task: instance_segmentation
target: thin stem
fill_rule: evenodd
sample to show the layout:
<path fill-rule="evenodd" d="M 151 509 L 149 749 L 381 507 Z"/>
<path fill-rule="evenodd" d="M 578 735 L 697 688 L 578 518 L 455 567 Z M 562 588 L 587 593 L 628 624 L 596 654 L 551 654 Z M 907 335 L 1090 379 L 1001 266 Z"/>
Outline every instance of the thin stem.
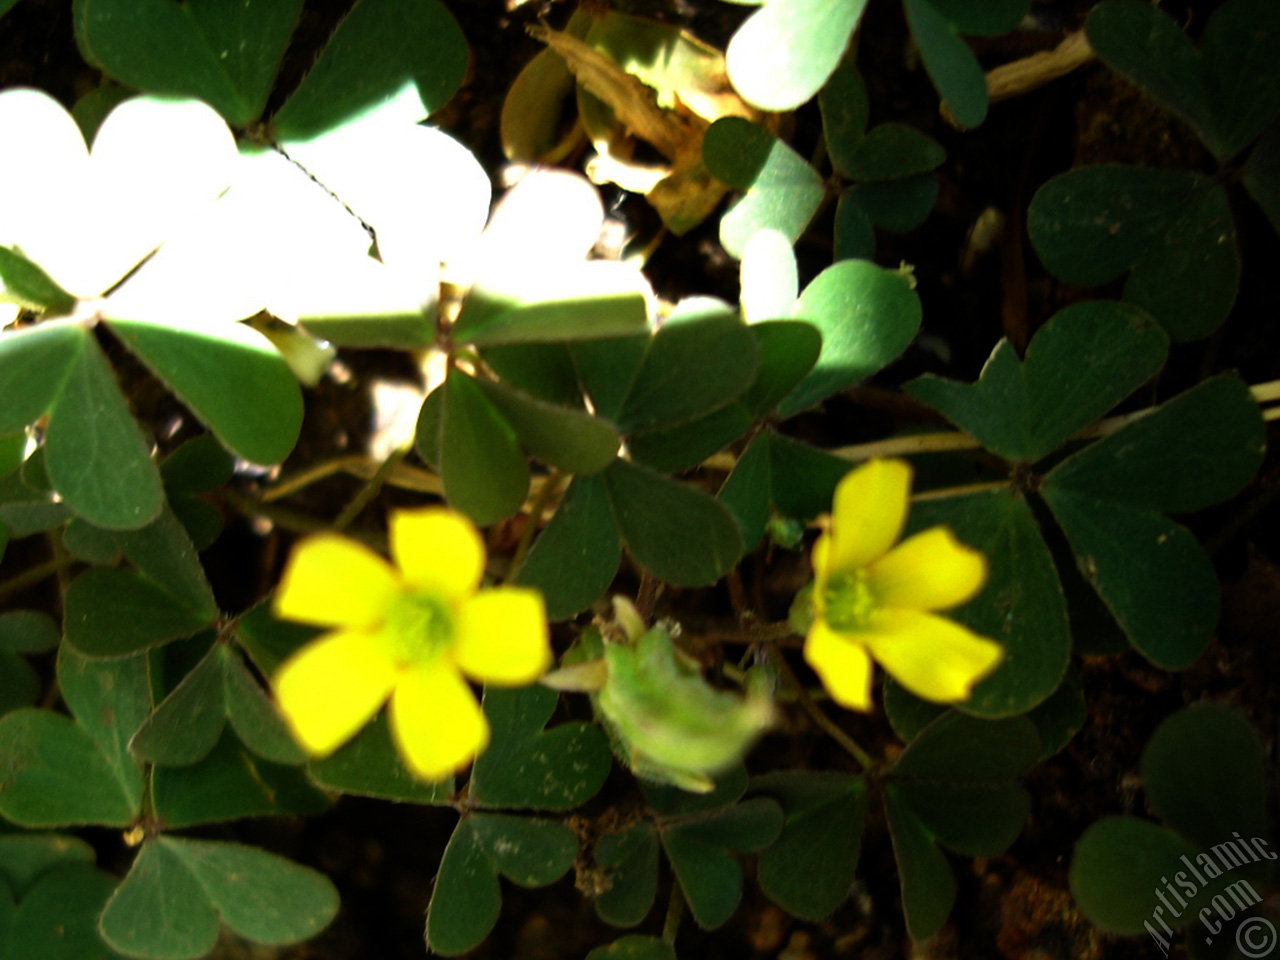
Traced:
<path fill-rule="evenodd" d="M 6 602 L 11 597 L 28 589 L 47 577 L 56 574 L 76 562 L 74 558 L 67 556 L 55 558 L 33 567 L 5 581 L 0 584 L 0 603 Z"/>
<path fill-rule="evenodd" d="M 557 469 L 548 476 L 539 490 L 529 511 L 527 523 L 520 537 L 503 581 L 507 582 L 519 568 L 530 546 L 537 527 L 548 507 L 558 492 L 564 475 Z"/>
<path fill-rule="evenodd" d="M 357 517 L 381 489 L 397 465 L 403 460 L 410 447 L 407 443 L 395 448 L 381 465 L 334 520 L 332 527 L 333 531 L 342 531 Z"/>
<path fill-rule="evenodd" d="M 822 712 L 800 681 L 781 653 L 775 646 L 773 650 L 774 658 L 787 682 L 796 692 L 797 700 L 813 721 L 839 745 L 856 760 L 864 772 L 869 772 L 877 766 L 877 762 L 844 731 Z"/>

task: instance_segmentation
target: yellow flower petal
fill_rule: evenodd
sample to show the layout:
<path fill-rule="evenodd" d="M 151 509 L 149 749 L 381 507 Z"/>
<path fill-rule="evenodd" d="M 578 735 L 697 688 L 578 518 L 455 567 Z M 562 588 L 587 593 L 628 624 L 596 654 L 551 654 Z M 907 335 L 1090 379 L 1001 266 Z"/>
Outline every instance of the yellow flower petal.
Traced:
<path fill-rule="evenodd" d="M 980 591 L 986 579 L 987 568 L 985 558 L 981 553 L 961 544 L 947 528 L 938 526 L 909 537 L 868 567 L 869 582 L 877 603 L 887 608 L 906 608 L 925 611 L 942 610 L 964 603 Z"/>
<path fill-rule="evenodd" d="M 322 534 L 302 540 L 294 549 L 287 564 L 273 604 L 273 611 L 277 617 L 323 626 L 369 627 L 379 622 L 388 603 L 400 588 L 395 573 L 387 562 L 360 544 L 336 535 Z"/>
<path fill-rule="evenodd" d="M 901 535 L 907 515 L 911 482 L 911 467 L 903 460 L 872 460 L 845 475 L 837 486 L 833 501 L 831 542 L 826 559 L 832 574 L 864 567 L 887 552 Z"/>
<path fill-rule="evenodd" d="M 835 632 L 819 619 L 814 622 L 807 635 L 804 650 L 805 659 L 816 672 L 834 701 L 844 707 L 867 712 L 872 708 L 872 684 L 873 664 L 868 652 L 857 639 Z"/>
<path fill-rule="evenodd" d="M 891 609 L 878 612 L 873 628 L 862 635 L 874 658 L 904 687 L 921 698 L 940 703 L 954 703 L 966 700 L 975 684 L 993 670 L 1004 656 L 1003 647 L 991 640 L 981 636 L 950 620 L 924 612 L 902 609 Z"/>
<path fill-rule="evenodd" d="M 477 530 L 465 517 L 451 510 L 433 507 L 423 509 L 398 511 L 392 514 L 389 523 L 389 536 L 391 553 L 406 582 L 414 588 L 434 591 L 450 599 L 467 596 L 479 586 L 485 562 L 485 546 Z"/>
<path fill-rule="evenodd" d="M 472 691 L 455 669 L 438 663 L 412 670 L 403 675 L 392 697 L 390 714 L 392 734 L 401 755 L 412 772 L 425 780 L 440 780 L 466 766 L 487 745 L 489 737 L 488 724 Z"/>
<path fill-rule="evenodd" d="M 460 609 L 456 625 L 454 656 L 456 664 L 468 675 L 483 682 L 506 685 L 521 685 L 532 683 L 551 666 L 552 658 L 545 608 L 541 595 L 536 590 L 509 587 L 484 591 L 468 599 Z"/>
<path fill-rule="evenodd" d="M 331 752 L 350 738 L 374 716 L 388 697 L 396 679 L 394 666 L 374 638 L 365 633 L 352 631 L 327 634 L 299 650 L 280 667 L 273 681 L 280 707 L 299 742 L 311 754 L 322 756 Z"/>

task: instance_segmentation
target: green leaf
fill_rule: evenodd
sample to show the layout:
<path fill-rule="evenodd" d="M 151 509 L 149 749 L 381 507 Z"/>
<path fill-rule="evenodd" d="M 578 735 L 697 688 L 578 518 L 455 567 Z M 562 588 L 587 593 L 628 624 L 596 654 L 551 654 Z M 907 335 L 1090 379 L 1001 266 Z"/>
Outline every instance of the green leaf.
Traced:
<path fill-rule="evenodd" d="M 482 703 L 491 728 L 491 744 L 476 760 L 470 782 L 470 798 L 477 806 L 554 810 L 570 810 L 597 793 L 611 767 L 611 756 L 603 735 L 597 726 L 579 721 L 561 724 L 549 730 L 543 730 L 558 702 L 558 694 L 544 687 L 534 686 L 517 689 L 486 688 Z"/>
<path fill-rule="evenodd" d="M 675 426 L 632 433 L 626 442 L 633 462 L 665 474 L 678 473 L 695 467 L 749 431 L 754 421 L 742 402 L 734 401 L 716 410 Z"/>
<path fill-rule="evenodd" d="M 0 299 L 17 304 L 26 309 L 59 315 L 69 313 L 75 305 L 75 298 L 60 287 L 36 264 L 10 248 L 0 245 Z"/>
<path fill-rule="evenodd" d="M 942 164 L 946 158 L 945 150 L 932 138 L 911 126 L 895 123 L 885 123 L 872 128 L 860 141 L 848 160 L 848 169 L 840 171 L 855 179 L 870 181 L 899 179 L 929 172 Z"/>
<path fill-rule="evenodd" d="M 885 713 L 896 735 L 904 742 L 911 742 L 927 726 L 950 709 L 948 706 L 924 700 L 912 694 L 886 673 L 883 680 L 884 704 Z"/>
<path fill-rule="evenodd" d="M 675 950 L 660 938 L 646 935 L 629 935 L 620 938 L 612 943 L 594 948 L 587 954 L 587 960 L 676 960 Z"/>
<path fill-rule="evenodd" d="M 138 813 L 112 767 L 87 732 L 69 718 L 46 710 L 23 708 L 0 717 L 0 814 L 25 827 L 54 827 L 87 824 L 126 827 Z"/>
<path fill-rule="evenodd" d="M 760 229 L 775 229 L 793 243 L 802 235 L 824 198 L 825 188 L 820 175 L 790 147 L 761 128 L 740 117 L 725 117 L 715 122 L 706 132 L 703 142 L 703 160 L 713 177 L 747 193 L 724 214 L 720 228 L 721 243 L 732 256 L 740 258 L 750 237 Z"/>
<path fill-rule="evenodd" d="M 95 567 L 85 571 L 69 585 L 64 596 L 65 613 L 64 628 L 66 642 L 85 655 L 97 657 L 119 657 L 192 635 L 211 624 L 215 618 L 204 611 L 194 610 L 161 587 L 133 572 L 119 569 Z"/>
<path fill-rule="evenodd" d="M 233 126 L 244 126 L 261 114 L 302 7 L 301 0 L 254 0 L 233 6 L 200 1 L 176 5 L 166 0 L 76 0 L 74 7 L 76 38 L 85 59 L 125 84 L 155 94 L 196 97 L 214 106 Z"/>
<path fill-rule="evenodd" d="M 327 925 L 338 909 L 338 895 L 331 882 L 316 871 L 255 848 L 230 843 L 202 841 L 163 836 L 146 841 L 130 873 L 105 907 L 100 925 L 104 938 L 118 949 L 139 957 L 198 957 L 209 951 L 217 937 L 217 919 L 239 934 L 258 943 L 272 945 L 293 943 L 310 937 Z"/>
<path fill-rule="evenodd" d="M 116 539 L 124 555 L 150 580 L 167 591 L 173 598 L 196 614 L 212 621 L 218 614 L 218 607 L 194 546 L 184 527 L 167 505 L 154 522 L 141 529 L 117 533 Z"/>
<path fill-rule="evenodd" d="M 818 93 L 835 69 L 866 6 L 866 0 L 772 0 L 746 20 L 731 39 L 726 54 L 726 67 L 733 86 L 748 103 L 767 111 L 791 111 Z"/>
<path fill-rule="evenodd" d="M 595 897 L 596 913 L 606 922 L 615 926 L 630 927 L 640 923 L 650 911 L 657 892 L 659 843 L 656 830 L 648 820 L 639 820 L 622 831 L 604 835 L 596 844 L 594 854 L 596 863 L 604 872 L 608 886 Z"/>
<path fill-rule="evenodd" d="M 773 409 L 812 369 L 820 356 L 823 341 L 821 333 L 812 324 L 787 320 L 754 323 L 748 328 L 755 338 L 759 357 L 759 366 L 754 382 L 740 400 L 751 414 L 758 419 Z"/>
<path fill-rule="evenodd" d="M 88 334 L 76 325 L 53 322 L 0 333 L 0 391 L 7 399 L 0 411 L 0 432 L 9 433 L 19 431 L 42 415 L 53 405 L 67 381 L 79 368 L 77 362 Z"/>
<path fill-rule="evenodd" d="M 134 810 L 138 809 L 143 799 L 143 771 L 129 751 L 128 743 L 151 709 L 151 697 L 146 656 L 137 656 L 104 661 L 88 660 L 64 644 L 58 653 L 57 670 L 58 683 L 67 706 L 81 728 L 89 734 L 101 752 Z"/>
<path fill-rule="evenodd" d="M 0 716 L 18 708 L 32 706 L 39 699 L 43 685 L 39 676 L 26 660 L 9 650 L 0 649 Z"/>
<path fill-rule="evenodd" d="M 745 553 L 750 552 L 757 544 L 763 535 L 768 522 L 771 497 L 771 485 L 768 434 L 762 433 L 755 436 L 740 456 L 717 495 L 717 500 L 731 512 L 741 531 Z"/>
<path fill-rule="evenodd" d="M 152 795 L 156 815 L 172 828 L 177 828 L 258 816 L 291 816 L 321 812 L 329 806 L 330 800 L 316 789 L 296 767 L 278 765 L 252 756 L 229 731 L 225 731 L 206 757 L 193 764 L 181 767 L 159 766 L 152 770 Z"/>
<path fill-rule="evenodd" d="M 788 317 L 798 294 L 798 277 L 796 260 L 790 240 L 776 230 L 764 229 L 756 232 L 748 240 L 744 248 L 739 269 L 740 281 L 740 314 L 747 323 L 752 324 Z"/>
<path fill-rule="evenodd" d="M 0 434 L 0 477 L 8 475 L 19 469 L 23 464 L 26 456 L 27 436 L 25 429 L 6 434 Z"/>
<path fill-rule="evenodd" d="M 310 762 L 308 770 L 312 780 L 325 789 L 348 794 L 424 804 L 446 804 L 454 791 L 454 782 L 451 777 L 441 781 L 425 782 L 413 775 L 403 763 L 392 740 L 386 714 L 383 710 L 354 737 L 328 757 Z"/>
<path fill-rule="evenodd" d="M 637 269 L 627 264 L 602 261 L 556 263 L 553 267 L 535 258 L 524 271 L 513 266 L 500 276 L 482 278 L 471 290 L 452 331 L 453 342 L 487 346 L 523 343 L 575 341 L 627 336 L 644 330 L 648 321 L 646 300 L 647 282 Z"/>
<path fill-rule="evenodd" d="M 1009 460 L 1034 462 L 1049 454 L 1080 429 L 1107 412 L 1157 372 L 1167 355 L 1168 340 L 1146 315 L 1119 302 L 1100 301 L 1077 304 L 1059 311 L 1035 334 L 1020 365 L 1009 341 L 1000 341 L 973 387 L 927 375 L 908 384 L 908 392 L 929 404 L 992 451 Z"/>
<path fill-rule="evenodd" d="M 440 441 L 443 419 L 444 385 L 441 384 L 428 393 L 419 412 L 415 427 L 414 449 L 425 462 L 438 472 L 440 460 Z"/>
<path fill-rule="evenodd" d="M 1243 170 L 1243 182 L 1250 194 L 1266 215 L 1275 231 L 1280 234 L 1280 122 L 1272 124 L 1264 133 L 1256 146 L 1250 154 Z"/>
<path fill-rule="evenodd" d="M 1176 342 L 1204 338 L 1222 323 L 1234 302 L 1239 282 L 1240 262 L 1228 200 L 1223 188 L 1204 175 L 1113 165 L 1077 168 L 1052 179 L 1038 190 L 1028 210 L 1028 235 L 1045 265 L 1060 281 L 1079 286 L 1096 286 L 1132 271 L 1123 291 L 1125 299 L 1155 315 Z"/>
<path fill-rule="evenodd" d="M 487 366 L 492 369 L 502 383 L 562 407 L 584 410 L 582 394 L 568 344 L 531 342 L 489 346 L 480 351 Z"/>
<path fill-rule="evenodd" d="M 872 224 L 894 233 L 908 233 L 924 223 L 934 206 L 939 192 L 938 179 L 934 174 L 926 173 L 904 178 L 860 183 L 845 196 Z"/>
<path fill-rule="evenodd" d="M 60 631 L 55 621 L 46 613 L 28 610 L 13 610 L 0 615 L 0 649 L 21 653 L 43 653 L 56 648 L 60 639 Z"/>
<path fill-rule="evenodd" d="M 735 521 L 729 511 L 708 494 L 618 459 L 603 475 L 617 527 L 626 546 L 640 564 L 662 580 L 677 586 L 696 586 L 714 582 L 732 568 L 742 554 L 742 540 Z"/>
<path fill-rule="evenodd" d="M 204 956 L 215 945 L 218 929 L 218 914 L 197 881 L 164 839 L 153 839 L 144 843 L 129 872 L 105 906 L 99 924 L 103 938 L 114 948 L 133 956 L 147 958 L 192 958 Z"/>
<path fill-rule="evenodd" d="M 511 426 L 473 379 L 455 368 L 449 372 L 444 388 L 440 445 L 440 471 L 449 504 L 466 515 L 479 526 L 486 526 L 512 515 L 520 508 L 528 491 L 529 479 L 528 465 Z"/>
<path fill-rule="evenodd" d="M 1015 29 L 1026 15 L 1031 6 L 1031 0 L 987 0 L 979 5 L 963 0 L 930 0 L 931 4 L 945 20 L 962 34 L 992 36 L 1009 32 Z"/>
<path fill-rule="evenodd" d="M 495 869 L 477 840 L 468 818 L 459 821 L 447 845 L 440 863 L 426 917 L 425 940 L 430 951 L 446 956 L 455 956 L 466 952 L 481 943 L 497 922 L 501 909 L 502 893 Z"/>
<path fill-rule="evenodd" d="M 1154 901 L 1153 887 L 1159 878 L 1175 875 L 1183 866 L 1182 857 L 1193 862 L 1198 850 L 1186 841 L 1150 822 L 1127 816 L 1110 816 L 1098 820 L 1089 827 L 1076 844 L 1069 871 L 1070 890 L 1076 903 L 1093 924 L 1107 932 L 1129 935 L 1141 934 L 1158 906 Z"/>
<path fill-rule="evenodd" d="M 767 435 L 769 440 L 773 503 L 783 515 L 807 521 L 829 510 L 836 485 L 854 467 L 850 462 L 792 438 L 770 431 Z"/>
<path fill-rule="evenodd" d="M 742 891 L 742 871 L 729 850 L 747 852 L 762 849 L 774 841 L 782 830 L 785 815 L 778 803 L 768 797 L 757 797 L 697 818 L 685 820 L 664 826 L 660 832 L 661 840 L 694 919 L 705 930 L 715 929 L 726 923 L 740 902 Z"/>
<path fill-rule="evenodd" d="M 74 517 L 62 528 L 62 541 L 65 548 L 70 554 L 78 559 L 97 565 L 111 566 L 117 564 L 122 555 L 114 533 L 97 527 L 78 517 Z"/>
<path fill-rule="evenodd" d="M 949 914 L 955 901 L 956 887 L 955 878 L 944 856 L 905 800 L 900 797 L 896 785 L 890 784 L 884 789 L 883 800 L 901 884 L 903 910 L 908 933 L 916 941 L 927 939 L 939 930 Z"/>
<path fill-rule="evenodd" d="M 1153 412 L 1080 451 L 1051 471 L 1046 486 L 1128 505 L 1178 513 L 1191 512 L 1230 498 L 1248 484 L 1263 461 L 1266 434 L 1262 416 L 1247 386 L 1234 376 L 1224 375 L 1210 379 L 1164 403 Z"/>
<path fill-rule="evenodd" d="M 305 754 L 295 745 L 284 724 L 261 689 L 240 660 L 226 644 L 215 644 L 195 668 L 191 670 L 139 728 L 130 745 L 135 755 L 152 762 L 172 766 L 188 765 L 203 759 L 216 744 L 228 719 L 244 744 L 259 756 L 278 763 L 299 764 L 305 761 Z"/>
<path fill-rule="evenodd" d="M 755 340 L 750 330 L 734 316 L 704 318 L 666 325 L 654 335 L 617 417 L 619 428 L 626 432 L 680 424 L 722 406 L 743 393 L 753 383 L 758 363 Z"/>
<path fill-rule="evenodd" d="M 271 610 L 271 598 L 267 597 L 236 618 L 235 633 L 237 642 L 248 652 L 261 674 L 270 677 L 289 656 L 321 635 L 324 631 L 320 628 L 275 618 Z"/>
<path fill-rule="evenodd" d="M 535 541 L 524 562 L 513 578 L 514 583 L 537 588 L 543 593 L 549 620 L 556 621 L 568 619 L 590 606 L 608 589 L 617 571 L 621 556 L 621 540 L 610 508 L 607 489 L 603 477 L 574 477 L 550 521 Z"/>
<path fill-rule="evenodd" d="M 114 318 L 107 325 L 233 453 L 255 464 L 275 464 L 284 460 L 297 442 L 303 414 L 301 390 L 288 364 L 264 336 L 243 323 L 169 326 Z"/>
<path fill-rule="evenodd" d="M 904 11 L 913 37 L 919 49 L 926 71 L 942 98 L 944 105 L 960 126 L 970 128 L 980 125 L 986 117 L 988 103 L 985 78 L 981 66 L 969 48 L 930 0 L 903 0 Z"/>
<path fill-rule="evenodd" d="M 443 106 L 461 84 L 468 62 L 467 43 L 455 19 L 439 0 L 360 0 L 340 25 L 306 77 L 270 122 L 279 139 L 304 140 L 375 110 L 384 115 L 415 124 Z"/>
<path fill-rule="evenodd" d="M 1020 834 L 1031 810 L 1030 796 L 1024 789 L 1013 783 L 987 784 L 968 784 L 895 781 L 895 793 L 910 807 L 912 812 L 938 842 L 960 854 L 968 856 L 996 856 L 1004 852 Z"/>
<path fill-rule="evenodd" d="M 92 865 L 95 859 L 95 852 L 87 842 L 74 836 L 54 833 L 33 833 L 24 832 L 0 835 L 0 875 L 16 898 L 21 900 L 44 874 L 57 867 L 68 865 Z M 0 935 L 0 943 L 4 942 Z"/>
<path fill-rule="evenodd" d="M 100 936 L 97 927 L 98 916 L 116 884 L 116 878 L 86 863 L 68 863 L 56 867 L 41 876 L 34 886 L 22 899 L 9 927 L 7 941 L 10 948 L 21 947 L 21 953 L 11 951 L 5 956 L 25 960 L 124 960 L 122 955 L 109 948 Z"/>
<path fill-rule="evenodd" d="M 893 767 L 893 777 L 910 777 L 925 781 L 944 780 L 959 783 L 994 783 L 1010 780 L 1027 772 L 1038 759 L 1040 744 L 1033 724 L 1024 717 L 995 720 L 980 719 L 950 711 L 928 725 L 908 746 Z"/>
<path fill-rule="evenodd" d="M 818 95 L 827 150 L 835 170 L 846 176 L 851 176 L 850 167 L 856 150 L 867 129 L 870 112 L 868 93 L 861 74 L 849 62 L 842 62 L 836 68 Z"/>
<path fill-rule="evenodd" d="M 846 774 L 792 771 L 768 774 L 752 779 L 749 792 L 774 798 L 782 807 L 787 818 L 779 839 L 761 853 L 758 872 L 760 886 L 769 897 L 794 916 L 811 921 L 822 920 L 835 910 L 848 896 L 855 877 L 869 795 L 863 778 Z"/>
<path fill-rule="evenodd" d="M 834 229 L 834 261 L 853 259 L 874 259 L 876 248 L 876 236 L 871 220 L 855 198 L 853 192 L 844 192 L 837 201 Z"/>
<path fill-rule="evenodd" d="M 167 846 L 197 880 L 227 926 L 248 939 L 264 944 L 290 944 L 306 939 L 323 929 L 333 917 L 338 907 L 338 894 L 330 881 L 320 873 L 268 852 L 237 844 L 162 837 L 158 842 Z"/>
<path fill-rule="evenodd" d="M 1232 0 L 1219 6 L 1209 17 L 1200 42 L 1207 91 L 1212 106 L 1219 157 L 1232 158 L 1257 136 L 1280 109 L 1280 10 L 1266 0 Z"/>
<path fill-rule="evenodd" d="M 651 337 L 647 334 L 590 341 L 569 344 L 569 350 L 577 376 L 584 392 L 590 399 L 597 415 L 610 420 L 616 420 L 649 348 Z"/>
<path fill-rule="evenodd" d="M 461 819 L 446 848 L 427 913 L 426 938 L 429 949 L 449 957 L 464 953 L 481 942 L 497 922 L 501 907 L 501 889 L 497 878 L 498 872 L 524 886 L 544 886 L 559 878 L 571 867 L 579 849 L 576 835 L 563 824 L 505 815 L 480 813 Z"/>
<path fill-rule="evenodd" d="M 1026 715 L 1035 724 L 1042 746 L 1040 759 L 1045 760 L 1063 748 L 1083 726 L 1087 718 L 1087 705 L 1079 678 L 1075 670 L 1069 670 L 1065 680 L 1052 695 Z"/>
<path fill-rule="evenodd" d="M 1135 0 L 1107 0 L 1093 9 L 1086 23 L 1086 35 L 1090 44 L 1107 65 L 1178 114 L 1194 128 L 1203 140 L 1213 148 L 1216 141 L 1213 111 L 1197 51 L 1173 18 L 1154 7 Z"/>
<path fill-rule="evenodd" d="M 1219 588 L 1212 564 L 1190 532 L 1160 514 L 1076 492 L 1057 483 L 1047 484 L 1041 493 L 1068 539 L 1082 574 L 1098 593 L 1135 648 L 1151 662 L 1165 670 L 1180 670 L 1195 662 L 1207 646 L 1218 618 Z"/>
<path fill-rule="evenodd" d="M 1202 701 L 1168 716 L 1152 735 L 1143 751 L 1141 765 L 1143 785 L 1152 811 L 1179 834 L 1206 849 L 1230 840 L 1235 832 L 1249 838 L 1267 835 L 1267 795 L 1263 748 L 1256 732 L 1238 711 L 1221 704 Z"/>
<path fill-rule="evenodd" d="M 1070 660 L 1071 642 L 1066 606 L 1052 558 L 1025 499 L 1005 489 L 921 502 L 910 512 L 909 529 L 913 532 L 939 524 L 948 525 L 962 542 L 983 552 L 988 562 L 988 581 L 977 597 L 957 609 L 947 611 L 946 616 L 1003 645 L 1006 657 L 993 673 L 981 680 L 961 707 L 966 712 L 989 718 L 1019 715 L 1046 699 L 1061 682 Z"/>
<path fill-rule="evenodd" d="M 212 436 L 202 435 L 187 440 L 165 457 L 160 466 L 161 477 L 170 496 L 203 494 L 217 490 L 231 480 L 234 472 L 234 458 Z"/>
<path fill-rule="evenodd" d="M 135 529 L 145 525 L 157 515 L 163 503 L 163 490 L 158 471 L 102 351 L 92 337 L 82 333 L 83 345 L 76 355 L 60 394 L 53 401 L 45 439 L 45 454 L 48 473 L 59 494 L 75 512 L 96 525 L 109 529 Z"/>
<path fill-rule="evenodd" d="M 569 473 L 584 475 L 600 472 L 611 463 L 619 447 L 620 437 L 611 425 L 581 410 L 555 405 L 489 380 L 476 380 L 482 391 L 512 427 L 523 446 L 540 459 Z"/>
<path fill-rule="evenodd" d="M 826 397 L 877 372 L 902 353 L 914 337 L 921 321 L 921 305 L 908 276 L 898 271 L 888 271 L 864 260 L 839 261 L 821 272 L 801 293 L 793 316 L 816 327 L 823 336 L 822 350 L 813 371 L 778 405 L 778 414 L 784 418 L 800 412 Z"/>

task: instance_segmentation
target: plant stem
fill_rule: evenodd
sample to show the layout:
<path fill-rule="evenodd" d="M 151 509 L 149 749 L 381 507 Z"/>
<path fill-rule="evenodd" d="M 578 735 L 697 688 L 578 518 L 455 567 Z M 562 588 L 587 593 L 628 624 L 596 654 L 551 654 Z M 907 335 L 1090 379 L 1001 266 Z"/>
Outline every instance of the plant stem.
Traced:
<path fill-rule="evenodd" d="M 0 603 L 5 602 L 11 597 L 24 591 L 47 577 L 55 574 L 72 565 L 76 560 L 69 556 L 55 558 L 33 567 L 5 581 L 0 584 Z"/>
<path fill-rule="evenodd" d="M 683 915 L 685 904 L 679 881 L 673 878 L 670 898 L 662 932 L 662 939 L 665 944 L 673 949 Z"/>
<path fill-rule="evenodd" d="M 404 458 L 411 446 L 408 442 L 393 450 L 376 471 L 335 519 L 332 526 L 333 531 L 342 531 L 357 517 L 381 489 L 395 468 Z"/>
<path fill-rule="evenodd" d="M 780 670 L 790 686 L 794 688 L 798 702 L 816 724 L 854 758 L 864 772 L 871 772 L 877 765 L 876 761 L 854 740 L 828 717 L 814 701 L 802 684 L 775 644 L 771 644 L 772 652 Z"/>
<path fill-rule="evenodd" d="M 556 469 L 547 478 L 539 490 L 529 511 L 527 523 L 521 535 L 503 580 L 507 583 L 521 565 L 528 550 L 542 516 L 558 492 L 563 478 L 562 472 Z"/>

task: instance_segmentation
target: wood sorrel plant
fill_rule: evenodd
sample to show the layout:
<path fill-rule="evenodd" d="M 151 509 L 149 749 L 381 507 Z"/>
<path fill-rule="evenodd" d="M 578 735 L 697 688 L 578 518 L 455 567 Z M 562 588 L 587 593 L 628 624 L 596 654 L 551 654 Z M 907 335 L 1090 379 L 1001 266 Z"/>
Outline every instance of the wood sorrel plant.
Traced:
<path fill-rule="evenodd" d="M 927 316 L 911 265 L 873 263 L 876 249 L 905 249 L 959 168 L 946 153 L 982 135 L 873 119 L 884 89 L 858 72 L 865 13 L 892 2 L 772 0 L 744 16 L 724 55 L 674 25 L 592 6 L 534 34 L 546 45 L 512 83 L 500 126 L 509 159 L 539 167 L 492 205 L 491 175 L 444 127 L 469 59 L 462 29 L 441 0 L 358 0 L 322 45 L 289 51 L 303 0 L 219 4 L 72 0 L 78 50 L 103 83 L 71 107 L 26 87 L 1 96 L 0 220 L 0 870 L 0 957 L 200 958 L 226 934 L 280 946 L 316 937 L 336 916 L 340 900 L 317 852 L 240 829 L 245 818 L 342 818 L 344 795 L 455 811 L 426 908 L 426 950 L 454 956 L 481 946 L 502 916 L 503 880 L 544 888 L 572 870 L 603 923 L 641 933 L 583 935 L 592 957 L 671 958 L 685 947 L 685 910 L 704 932 L 726 928 L 743 900 L 769 899 L 799 923 L 850 915 L 926 941 L 947 925 L 960 888 L 1002 855 L 1071 865 L 1057 880 L 1099 929 L 1210 955 L 1258 928 L 1276 882 L 1269 847 L 1260 705 L 1211 703 L 1181 670 L 1210 672 L 1220 578 L 1201 540 L 1219 521 L 1198 512 L 1238 497 L 1264 462 L 1264 412 L 1275 384 L 1248 387 L 1211 344 L 1193 365 L 1170 348 L 1255 322 L 1234 314 L 1250 200 L 1280 225 L 1280 8 L 1266 0 L 1227 0 L 1190 37 L 1166 13 L 1136 0 L 1103 0 L 1082 25 L 1103 63 L 1171 110 L 1203 146 L 1204 170 L 1097 165 L 1051 175 L 1017 216 L 1052 277 L 1120 299 L 1065 292 L 1033 322 L 955 332 L 954 345 L 979 341 L 986 365 L 911 378 L 883 370 L 910 350 Z M 1167 691 L 1139 766 L 1150 818 L 1109 783 L 1083 834 L 1049 835 L 1053 798 L 1039 796 L 1037 830 L 1010 853 L 1034 805 L 1021 779 L 1049 769 L 1081 777 L 1079 731 L 1106 721 L 1089 678 L 1119 665 Z M 660 300 L 663 234 L 599 256 L 605 210 L 595 185 L 562 165 L 582 144 L 594 143 L 591 177 L 646 196 L 671 234 L 694 233 L 728 195 L 717 238 L 739 265 L 740 297 Z M 902 0 L 902 19 L 951 118 L 976 128 L 996 89 L 962 36 L 1006 34 L 1030 12 L 1031 1 Z M 376 348 L 373 379 L 412 369 L 416 414 L 378 458 L 340 449 L 333 431 L 359 433 L 326 384 L 362 367 L 358 349 Z M 847 401 L 850 388 L 879 375 L 902 434 Z M 778 116 L 817 98 L 812 129 Z M 557 126 L 571 97 L 581 134 Z M 958 432 L 915 432 L 933 414 Z M 894 859 L 897 892 L 876 885 Z M 662 163 L 637 162 L 639 140 Z"/>

